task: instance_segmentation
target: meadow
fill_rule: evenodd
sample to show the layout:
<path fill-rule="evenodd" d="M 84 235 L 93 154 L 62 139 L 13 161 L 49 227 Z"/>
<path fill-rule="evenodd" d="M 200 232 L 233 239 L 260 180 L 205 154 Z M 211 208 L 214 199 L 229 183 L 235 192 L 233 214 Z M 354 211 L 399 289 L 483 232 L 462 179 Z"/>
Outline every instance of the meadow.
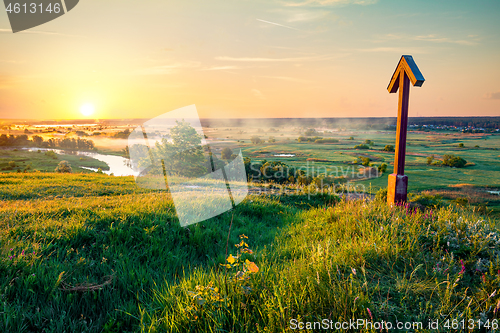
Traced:
<path fill-rule="evenodd" d="M 0 171 L 4 173 L 17 172 L 31 172 L 35 171 L 44 172 L 53 172 L 56 168 L 60 161 L 65 160 L 70 163 L 74 172 L 81 173 L 88 173 L 93 171 L 84 168 L 92 168 L 106 170 L 110 169 L 106 163 L 105 163 L 89 157 L 84 157 L 75 155 L 65 154 L 64 156 L 50 151 L 40 150 L 35 148 L 31 149 L 24 149 L 20 148 L 4 149 L 0 149 Z"/>
<path fill-rule="evenodd" d="M 414 326 L 400 331 L 431 332 L 468 331 L 491 331 L 497 328 L 500 309 L 500 197 L 498 193 L 500 186 L 500 134 L 446 132 L 409 132 L 405 173 L 409 176 L 409 205 L 391 207 L 385 203 L 385 190 L 394 154 L 385 147 L 394 144 L 394 131 L 308 129 L 300 127 L 253 128 L 211 127 L 204 132 L 216 152 L 235 144 L 251 162 L 279 161 L 306 172 L 326 173 L 336 179 L 345 178 L 344 186 L 334 191 L 310 191 L 307 186 L 297 182 L 284 184 L 286 191 L 279 191 L 281 184 L 250 182 L 250 195 L 230 211 L 196 224 L 182 227 L 169 191 L 140 188 L 132 176 L 116 177 L 92 172 L 84 167 L 107 169 L 107 164 L 91 158 L 10 147 L 0 151 L 0 332 L 286 332 L 317 323 L 326 325 L 359 320 L 372 323 L 413 322 Z M 120 144 L 106 145 L 109 141 L 126 139 L 111 132 L 96 145 L 96 151 L 112 154 L 126 154 Z M 468 162 L 462 169 L 442 165 L 445 154 L 463 157 Z M 359 177 L 360 171 L 370 167 L 377 168 L 386 163 L 387 169 L 374 176 Z M 69 162 L 74 172 L 65 174 L 53 172 L 62 159 Z M 350 331 L 371 332 L 380 331 L 380 326 L 360 326 Z M 429 323 L 437 321 L 440 329 L 429 328 Z"/>
<path fill-rule="evenodd" d="M 305 129 L 300 127 L 254 128 L 237 129 L 229 127 L 211 128 L 208 135 L 217 139 L 235 143 L 241 148 L 243 155 L 255 161 L 280 161 L 293 167 L 338 177 L 346 176 L 356 186 L 357 191 L 374 194 L 380 189 L 387 187 L 387 175 L 393 172 L 394 151 L 384 151 L 386 145 L 395 145 L 395 131 L 342 129 L 338 130 L 316 129 L 321 137 L 337 139 L 337 143 L 316 143 L 308 141 L 298 142 L 297 138 L 303 136 Z M 482 205 L 488 208 L 495 216 L 500 216 L 500 197 L 497 193 L 500 189 L 500 134 L 464 133 L 456 131 L 409 131 L 407 140 L 405 173 L 409 178 L 408 190 L 416 194 L 428 194 L 440 197 L 445 202 L 456 201 L 459 197 L 476 206 Z M 384 163 L 388 165 L 386 172 L 376 177 L 358 177 L 362 158 L 370 158 L 370 165 L 377 167 Z M 464 168 L 454 168 L 437 164 L 428 164 L 427 158 L 433 156 L 433 162 L 440 161 L 446 154 L 463 157 L 468 163 Z M 355 149 L 356 146 L 365 144 L 368 139 L 371 143 L 367 149 Z M 257 137 L 265 141 L 257 144 L 251 142 L 250 137 Z"/>
<path fill-rule="evenodd" d="M 232 210 L 212 219 L 184 228 L 179 226 L 172 200 L 166 191 L 136 190 L 133 177 L 115 177 L 95 174 L 12 173 L 1 175 L 2 188 L 0 206 L 0 332 L 292 332 L 291 322 L 344 321 L 363 319 L 375 322 L 422 322 L 422 328 L 414 331 L 425 332 L 429 320 L 440 320 L 440 332 L 449 332 L 451 326 L 462 321 L 467 324 L 496 326 L 500 304 L 498 292 L 500 273 L 498 220 L 483 216 L 473 209 L 456 205 L 418 209 L 411 206 L 387 206 L 380 192 L 375 200 L 344 200 L 334 195 L 251 195 Z M 376 331 L 362 327 L 354 331 Z"/>

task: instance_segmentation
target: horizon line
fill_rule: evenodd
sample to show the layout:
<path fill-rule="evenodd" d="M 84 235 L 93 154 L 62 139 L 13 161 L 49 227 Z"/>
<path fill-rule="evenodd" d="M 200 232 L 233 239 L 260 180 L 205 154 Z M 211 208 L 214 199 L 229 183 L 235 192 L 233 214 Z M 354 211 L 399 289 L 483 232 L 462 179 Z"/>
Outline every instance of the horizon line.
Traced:
<path fill-rule="evenodd" d="M 397 116 L 367 116 L 365 117 L 273 117 L 243 117 L 239 118 L 217 117 L 200 117 L 200 119 L 209 120 L 211 119 L 216 120 L 233 120 L 278 119 L 372 119 L 397 118 Z M 35 119 L 31 118 L 0 118 L 0 122 L 5 121 L 57 121 L 55 122 L 64 121 L 81 121 L 96 122 L 108 120 L 135 120 L 150 119 L 150 117 L 146 117 L 144 118 L 98 118 L 94 119 L 78 118 L 49 118 L 43 119 L 39 118 Z M 455 116 L 448 116 L 450 115 L 443 116 L 440 115 L 436 116 L 410 116 L 407 118 L 500 118 L 500 116 L 487 115 Z"/>

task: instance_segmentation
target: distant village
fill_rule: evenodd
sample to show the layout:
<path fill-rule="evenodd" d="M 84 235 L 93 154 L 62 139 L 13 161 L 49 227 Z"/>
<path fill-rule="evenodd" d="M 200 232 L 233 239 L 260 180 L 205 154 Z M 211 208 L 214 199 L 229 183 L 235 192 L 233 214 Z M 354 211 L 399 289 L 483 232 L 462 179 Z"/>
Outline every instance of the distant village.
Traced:
<path fill-rule="evenodd" d="M 407 127 L 411 130 L 418 131 L 434 131 L 438 130 L 449 131 L 453 131 L 465 133 L 492 133 L 499 132 L 500 130 L 499 128 L 487 128 L 471 126 L 437 125 L 421 125 L 411 124 Z"/>

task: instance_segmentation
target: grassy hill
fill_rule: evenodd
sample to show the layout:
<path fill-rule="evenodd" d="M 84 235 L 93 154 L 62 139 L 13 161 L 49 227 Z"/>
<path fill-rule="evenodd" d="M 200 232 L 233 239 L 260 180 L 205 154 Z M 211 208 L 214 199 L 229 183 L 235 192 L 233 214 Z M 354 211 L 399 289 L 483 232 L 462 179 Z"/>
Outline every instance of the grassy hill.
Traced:
<path fill-rule="evenodd" d="M 430 320 L 439 320 L 441 331 L 448 332 L 454 321 L 483 320 L 483 325 L 497 318 L 500 307 L 500 262 L 498 221 L 486 218 L 469 209 L 453 205 L 421 211 L 408 207 L 388 207 L 384 202 L 344 201 L 332 196 L 250 196 L 233 210 L 210 220 L 184 228 L 179 227 L 173 203 L 166 192 L 136 189 L 132 177 L 111 177 L 103 175 L 0 174 L 0 332 L 276 332 L 291 331 L 291 323 L 366 319 L 375 322 L 422 322 L 423 333 Z M 358 326 L 357 331 L 372 331 Z"/>

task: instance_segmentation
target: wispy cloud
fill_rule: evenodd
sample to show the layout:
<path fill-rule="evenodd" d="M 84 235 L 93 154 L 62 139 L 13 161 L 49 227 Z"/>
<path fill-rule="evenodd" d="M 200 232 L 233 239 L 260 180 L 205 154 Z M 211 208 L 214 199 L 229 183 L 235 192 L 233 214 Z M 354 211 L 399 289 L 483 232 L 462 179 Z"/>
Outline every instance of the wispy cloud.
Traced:
<path fill-rule="evenodd" d="M 172 74 L 183 68 L 196 68 L 200 67 L 201 63 L 194 61 L 188 61 L 186 62 L 178 62 L 170 64 L 150 67 L 141 69 L 133 72 L 133 74 L 140 75 L 163 75 Z"/>
<path fill-rule="evenodd" d="M 484 99 L 496 100 L 500 100 L 500 91 L 497 92 L 484 94 L 486 95 L 483 96 Z"/>
<path fill-rule="evenodd" d="M 208 71 L 225 70 L 230 70 L 239 69 L 242 67 L 234 66 L 212 66 L 214 67 L 205 68 L 201 70 Z"/>
<path fill-rule="evenodd" d="M 288 26 L 273 22 L 260 19 L 255 19 L 258 21 L 273 25 L 282 27 L 294 30 L 300 31 L 301 30 L 293 27 Z"/>
<path fill-rule="evenodd" d="M 363 52 L 372 52 L 381 53 L 386 52 L 391 53 L 408 54 L 406 53 L 415 54 L 421 54 L 428 53 L 426 49 L 422 48 L 418 48 L 412 47 L 414 48 L 396 47 L 373 47 L 375 48 L 358 49 L 358 51 Z"/>
<path fill-rule="evenodd" d="M 375 42 L 383 42 L 389 40 L 406 40 L 421 41 L 425 41 L 437 43 L 449 43 L 463 45 L 477 45 L 479 40 L 478 35 L 467 35 L 468 39 L 454 39 L 440 36 L 436 34 L 420 35 L 414 36 L 399 34 L 387 34 L 373 41 Z"/>
<path fill-rule="evenodd" d="M 260 91 L 256 89 L 252 89 L 251 91 L 254 96 L 259 99 L 265 100 L 266 98 L 266 96 Z"/>
<path fill-rule="evenodd" d="M 274 20 L 291 24 L 291 26 L 296 27 L 296 24 L 305 24 L 313 22 L 328 21 L 336 21 L 340 18 L 332 10 L 328 9 L 311 8 L 303 7 L 282 7 L 269 10 L 270 15 L 274 15 L 278 19 Z"/>
<path fill-rule="evenodd" d="M 442 43 L 451 43 L 465 45 L 475 45 L 478 43 L 474 40 L 455 40 L 450 38 L 442 37 L 438 37 L 437 35 L 431 34 L 430 35 L 416 36 L 412 38 L 415 40 L 426 41 Z"/>
<path fill-rule="evenodd" d="M 295 57 L 279 58 L 274 58 L 252 57 L 237 57 L 219 56 L 215 58 L 216 60 L 223 61 L 247 62 L 293 62 L 316 61 L 322 61 L 329 60 L 339 57 L 332 55 L 323 55 L 321 56 Z"/>
<path fill-rule="evenodd" d="M 272 79 L 281 80 L 293 82 L 304 83 L 311 83 L 311 81 L 297 78 L 292 77 L 280 76 L 258 76 L 262 78 L 267 78 Z"/>
<path fill-rule="evenodd" d="M 336 16 L 330 12 L 329 11 L 317 10 L 310 10 L 300 9 L 300 11 L 297 11 L 297 9 L 292 9 L 288 15 L 287 22 L 293 23 L 296 22 L 304 22 L 313 21 L 321 19 L 328 17 L 331 17 L 336 18 Z"/>
<path fill-rule="evenodd" d="M 299 2 L 287 2 L 286 1 L 285 6 L 293 7 L 310 6 L 325 6 L 346 5 L 352 4 L 361 5 L 369 5 L 374 4 L 378 2 L 378 0 L 305 0 L 307 1 Z"/>

